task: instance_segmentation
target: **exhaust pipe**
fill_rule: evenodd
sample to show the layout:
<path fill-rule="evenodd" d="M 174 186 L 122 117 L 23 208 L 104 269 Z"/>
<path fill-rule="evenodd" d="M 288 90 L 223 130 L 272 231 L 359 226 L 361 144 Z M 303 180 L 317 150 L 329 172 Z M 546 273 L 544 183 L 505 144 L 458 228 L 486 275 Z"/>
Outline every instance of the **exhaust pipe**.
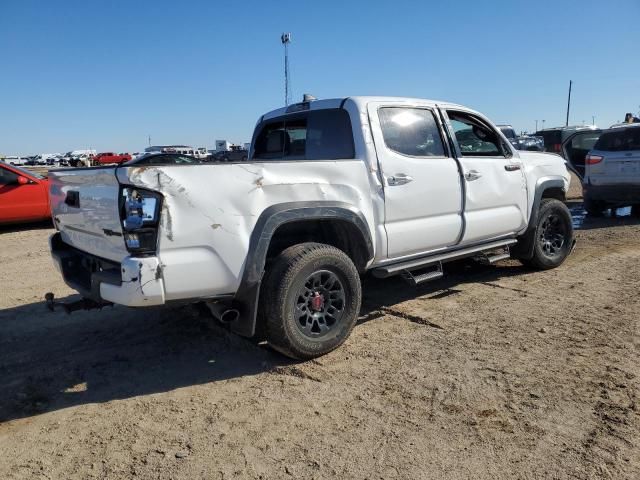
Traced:
<path fill-rule="evenodd" d="M 213 315 L 216 319 L 223 323 L 232 323 L 239 319 L 240 314 L 239 310 L 230 307 L 221 303 L 212 303 L 208 302 L 207 306 Z"/>

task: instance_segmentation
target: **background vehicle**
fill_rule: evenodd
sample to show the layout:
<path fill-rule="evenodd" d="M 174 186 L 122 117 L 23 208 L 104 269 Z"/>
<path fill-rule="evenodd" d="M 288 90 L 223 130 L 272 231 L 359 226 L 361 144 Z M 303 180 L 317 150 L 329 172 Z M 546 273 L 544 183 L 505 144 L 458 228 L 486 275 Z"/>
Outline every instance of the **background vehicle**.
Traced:
<path fill-rule="evenodd" d="M 50 207 L 48 191 L 49 184 L 47 179 L 37 174 L 30 172 L 19 167 L 0 162 L 0 224 L 27 222 L 44 220 L 50 218 Z"/>
<path fill-rule="evenodd" d="M 111 152 L 105 152 L 99 153 L 93 158 L 93 165 L 101 165 L 118 163 L 124 163 L 129 161 L 133 158 L 127 153 L 122 153 L 118 154 Z"/>
<path fill-rule="evenodd" d="M 214 159 L 218 161 L 232 162 L 241 161 L 247 161 L 249 152 L 241 146 L 234 146 L 236 145 L 230 147 L 230 150 L 216 152 Z"/>
<path fill-rule="evenodd" d="M 560 154 L 564 157 L 570 167 L 582 181 L 585 174 L 585 160 L 589 151 L 594 147 L 602 132 L 602 129 L 588 129 L 584 130 L 579 130 L 572 133 L 563 141 Z"/>
<path fill-rule="evenodd" d="M 543 138 L 545 151 L 560 154 L 562 153 L 562 145 L 570 136 L 579 131 L 597 130 L 598 128 L 592 125 L 588 125 L 584 126 L 571 126 L 551 128 L 540 130 L 535 133 L 535 136 Z"/>
<path fill-rule="evenodd" d="M 368 271 L 381 278 L 400 274 L 413 286 L 442 276 L 445 262 L 470 256 L 489 264 L 512 256 L 537 269 L 550 269 L 561 264 L 574 246 L 571 216 L 563 201 L 571 178 L 560 156 L 516 150 L 486 117 L 461 105 L 417 99 L 386 97 L 353 97 L 302 102 L 264 114 L 256 126 L 247 163 L 201 163 L 196 158 L 178 162 L 180 155 L 156 154 L 111 168 L 51 171 L 51 191 L 65 194 L 52 203 L 57 232 L 51 239 L 52 255 L 67 284 L 98 304 L 112 302 L 130 306 L 158 305 L 173 301 L 207 301 L 214 315 L 240 335 L 264 337 L 274 348 L 294 358 L 311 358 L 329 352 L 345 341 L 357 321 L 361 300 L 360 274 Z"/>
<path fill-rule="evenodd" d="M 202 159 L 206 159 L 209 155 L 207 150 L 205 147 L 195 148 L 190 146 L 184 145 L 156 145 L 145 148 L 145 153 L 172 153 L 176 154 L 187 155 L 197 158 Z"/>
<path fill-rule="evenodd" d="M 6 163 L 12 165 L 18 166 L 27 165 L 29 160 L 26 158 L 15 156 L 9 156 L 4 159 L 5 164 Z"/>
<path fill-rule="evenodd" d="M 596 215 L 601 214 L 604 209 L 632 205 L 634 214 L 640 215 L 640 124 L 629 124 L 625 126 L 615 127 L 602 131 L 593 148 L 586 156 L 586 165 L 583 186 L 584 205 L 588 213 Z"/>
<path fill-rule="evenodd" d="M 497 125 L 500 130 L 516 149 L 530 151 L 544 151 L 544 142 L 542 138 L 528 135 L 517 135 L 515 131 L 511 125 Z"/>

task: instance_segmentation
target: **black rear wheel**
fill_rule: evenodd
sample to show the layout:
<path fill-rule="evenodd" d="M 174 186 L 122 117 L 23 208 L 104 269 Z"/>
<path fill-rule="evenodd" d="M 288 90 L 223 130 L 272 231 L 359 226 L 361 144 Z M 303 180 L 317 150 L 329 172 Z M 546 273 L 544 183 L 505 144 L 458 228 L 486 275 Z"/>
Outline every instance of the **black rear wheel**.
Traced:
<path fill-rule="evenodd" d="M 260 320 L 263 324 L 267 341 L 273 348 L 290 357 L 298 359 L 308 359 L 323 355 L 340 346 L 349 335 L 357 320 L 361 302 L 361 288 L 359 274 L 351 259 L 342 251 L 329 245 L 314 243 L 303 243 L 284 250 L 273 262 L 266 275 L 261 294 L 260 305 Z"/>

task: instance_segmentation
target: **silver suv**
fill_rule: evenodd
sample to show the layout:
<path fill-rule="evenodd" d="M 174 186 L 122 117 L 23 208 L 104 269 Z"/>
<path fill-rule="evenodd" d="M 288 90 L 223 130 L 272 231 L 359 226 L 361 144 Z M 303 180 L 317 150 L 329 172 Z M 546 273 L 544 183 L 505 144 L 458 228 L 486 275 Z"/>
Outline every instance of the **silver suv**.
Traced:
<path fill-rule="evenodd" d="M 583 192 L 585 208 L 588 213 L 596 215 L 606 209 L 632 205 L 634 214 L 640 214 L 640 124 L 630 124 L 622 126 L 617 126 L 603 131 L 593 148 L 585 158 L 585 175 L 583 181 Z"/>

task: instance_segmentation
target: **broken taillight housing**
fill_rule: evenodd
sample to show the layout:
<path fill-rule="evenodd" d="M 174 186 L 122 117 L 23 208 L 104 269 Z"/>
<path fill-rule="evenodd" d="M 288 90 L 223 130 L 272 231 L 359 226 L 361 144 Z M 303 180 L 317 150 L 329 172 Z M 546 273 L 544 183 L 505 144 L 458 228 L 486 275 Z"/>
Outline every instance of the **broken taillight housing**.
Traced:
<path fill-rule="evenodd" d="M 158 193 L 134 187 L 123 187 L 122 192 L 120 210 L 125 244 L 129 252 L 139 254 L 155 254 L 157 243 L 157 236 L 162 200 L 162 196 Z"/>

